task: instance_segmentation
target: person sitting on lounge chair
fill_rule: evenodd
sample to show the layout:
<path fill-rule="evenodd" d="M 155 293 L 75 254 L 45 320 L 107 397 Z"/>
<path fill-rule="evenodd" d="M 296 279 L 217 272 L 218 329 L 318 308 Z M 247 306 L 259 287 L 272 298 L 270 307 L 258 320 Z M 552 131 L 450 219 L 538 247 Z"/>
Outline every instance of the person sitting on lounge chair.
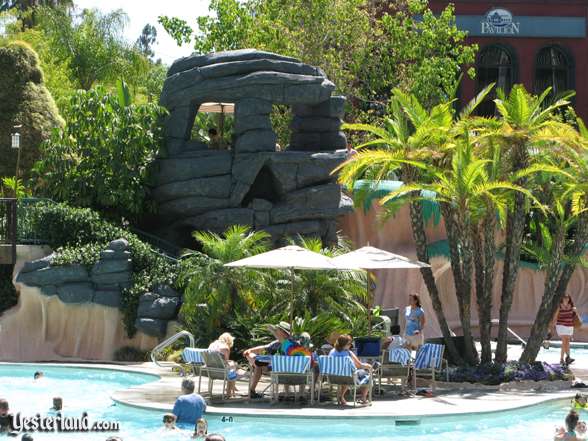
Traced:
<path fill-rule="evenodd" d="M 228 378 L 233 379 L 228 381 L 227 388 L 227 393 L 228 397 L 235 397 L 236 388 L 235 381 L 239 376 L 244 374 L 244 372 L 239 370 L 236 362 L 230 359 L 230 350 L 232 349 L 234 342 L 234 337 L 229 333 L 227 332 L 220 335 L 219 338 L 211 343 L 208 348 L 209 351 L 217 352 L 221 354 L 231 370 Z"/>
<path fill-rule="evenodd" d="M 334 347 L 329 354 L 329 356 L 338 357 L 350 357 L 352 360 L 356 368 L 369 371 L 373 368 L 369 363 L 362 363 L 358 358 L 351 350 L 352 340 L 353 342 L 352 336 L 344 334 L 338 337 Z M 345 395 L 348 389 L 348 385 L 338 385 L 337 402 L 341 405 L 346 405 Z M 360 389 L 362 405 L 368 402 L 367 398 L 369 390 L 367 386 L 363 385 Z M 362 379 L 362 375 L 365 379 L 370 373 L 363 371 L 365 372 L 359 372 L 359 378 Z"/>
<path fill-rule="evenodd" d="M 251 398 L 260 398 L 263 396 L 256 392 L 256 387 L 264 371 L 270 370 L 269 363 L 267 363 L 256 361 L 256 355 L 260 355 L 265 352 L 270 355 L 278 354 L 279 353 L 283 343 L 291 338 L 290 324 L 281 321 L 278 325 L 270 325 L 268 328 L 276 339 L 267 345 L 263 345 L 251 348 L 244 351 L 243 355 L 249 362 L 253 368 L 253 375 L 251 381 L 251 389 L 250 394 Z"/>

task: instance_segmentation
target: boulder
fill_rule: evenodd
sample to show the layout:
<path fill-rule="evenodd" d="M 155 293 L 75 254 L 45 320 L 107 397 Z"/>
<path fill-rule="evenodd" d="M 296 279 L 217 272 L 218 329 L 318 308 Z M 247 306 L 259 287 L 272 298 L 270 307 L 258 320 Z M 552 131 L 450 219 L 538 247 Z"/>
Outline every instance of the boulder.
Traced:
<path fill-rule="evenodd" d="M 320 222 L 315 220 L 305 221 L 272 225 L 262 229 L 269 233 L 274 239 L 284 237 L 290 237 L 297 234 L 308 235 L 315 234 L 320 236 L 321 226 Z"/>
<path fill-rule="evenodd" d="M 132 269 L 132 263 L 130 259 L 125 260 L 119 259 L 114 259 L 110 260 L 100 260 L 93 265 L 91 272 L 91 276 L 110 273 L 123 272 L 130 272 Z"/>
<path fill-rule="evenodd" d="M 25 273 L 20 272 L 17 277 L 16 281 L 31 286 L 60 285 L 65 283 L 82 282 L 88 281 L 89 277 L 88 272 L 84 266 L 75 264 L 77 265 L 52 266 Z"/>
<path fill-rule="evenodd" d="M 225 208 L 230 207 L 230 200 L 226 198 L 212 198 L 200 196 L 191 196 L 164 202 L 159 205 L 159 212 L 162 218 L 169 220 L 176 218 L 178 216 L 184 217 L 198 215 L 214 209 Z"/>
<path fill-rule="evenodd" d="M 255 49 L 241 49 L 239 50 L 216 52 L 203 55 L 194 54 L 174 61 L 168 71 L 167 75 L 169 77 L 177 73 L 197 67 L 202 67 L 218 63 L 225 63 L 235 61 L 255 60 L 260 58 L 267 59 L 272 59 L 292 62 L 296 63 L 300 61 L 294 58 Z"/>
<path fill-rule="evenodd" d="M 239 135 L 245 132 L 252 130 L 272 130 L 272 125 L 269 116 L 265 115 L 253 115 L 249 116 L 244 116 L 236 117 L 235 120 L 234 131 L 233 129 L 234 134 Z"/>
<path fill-rule="evenodd" d="M 319 185 L 306 188 L 292 192 L 286 195 L 284 203 L 287 205 L 294 207 L 307 208 L 338 208 L 341 196 L 341 186 L 335 183 L 331 183 L 329 184 Z"/>
<path fill-rule="evenodd" d="M 155 200 L 159 202 L 190 196 L 202 196 L 216 198 L 226 198 L 230 196 L 231 186 L 231 175 L 225 175 L 177 181 L 166 184 L 155 188 L 152 193 Z"/>
<path fill-rule="evenodd" d="M 40 291 L 43 295 L 50 296 L 58 295 L 57 294 L 57 286 L 55 285 L 45 285 L 40 287 L 39 286 Z"/>
<path fill-rule="evenodd" d="M 277 138 L 275 134 L 272 130 L 250 130 L 237 137 L 234 148 L 236 153 L 265 152 L 274 152 Z"/>
<path fill-rule="evenodd" d="M 297 132 L 291 134 L 290 144 L 288 150 L 315 151 L 320 151 L 321 147 L 321 137 L 320 133 L 307 133 Z"/>
<path fill-rule="evenodd" d="M 154 300 L 150 297 L 145 297 L 141 296 L 137 313 L 137 317 L 168 320 L 174 318 L 175 318 L 177 309 L 179 305 L 179 297 L 160 297 Z"/>
<path fill-rule="evenodd" d="M 345 149 L 347 145 L 347 140 L 346 136 L 344 132 L 338 131 L 340 132 L 328 132 L 320 134 L 320 145 L 322 150 L 332 150 Z"/>
<path fill-rule="evenodd" d="M 238 119 L 245 117 L 257 115 L 269 115 L 272 110 L 272 102 L 255 98 L 245 98 L 238 101 L 235 106 L 235 118 Z"/>
<path fill-rule="evenodd" d="M 125 260 L 130 259 L 131 255 L 132 254 L 128 251 L 116 251 L 108 249 L 100 252 L 100 259 L 103 260 Z"/>
<path fill-rule="evenodd" d="M 242 154 L 236 153 L 234 157 L 231 171 L 233 180 L 247 184 L 252 184 L 263 166 L 275 155 L 271 153 L 246 153 Z"/>
<path fill-rule="evenodd" d="M 49 267 L 55 255 L 55 252 L 49 255 L 42 258 L 31 261 L 26 261 L 20 271 L 21 273 L 25 273 L 38 270 L 40 269 Z"/>
<path fill-rule="evenodd" d="M 120 272 L 100 274 L 92 274 L 91 279 L 93 283 L 102 287 L 105 285 L 110 284 L 110 285 L 115 284 L 127 286 L 132 283 L 131 272 Z"/>
<path fill-rule="evenodd" d="M 267 211 L 272 209 L 273 205 L 272 203 L 264 199 L 254 198 L 250 204 L 250 208 L 251 208 L 257 211 L 259 210 L 262 211 Z"/>
<path fill-rule="evenodd" d="M 303 63 L 297 62 L 266 58 L 259 58 L 254 60 L 239 60 L 221 63 L 200 67 L 198 70 L 204 79 L 208 79 L 239 75 L 245 75 L 260 71 L 268 71 L 311 76 L 324 76 L 314 67 Z M 180 72 L 180 76 L 187 74 L 184 72 Z"/>
<path fill-rule="evenodd" d="M 169 321 L 165 320 L 146 318 L 137 318 L 135 322 L 135 327 L 147 335 L 151 336 L 160 337 L 164 337 L 167 332 L 167 325 Z"/>
<path fill-rule="evenodd" d="M 94 296 L 94 290 L 90 283 L 67 283 L 57 287 L 57 294 L 59 298 L 63 303 L 74 304 L 91 303 Z"/>
<path fill-rule="evenodd" d="M 208 151 L 192 152 L 189 161 L 187 157 L 163 159 L 157 161 L 158 170 L 154 171 L 156 178 L 156 182 L 160 185 L 178 181 L 229 174 L 231 171 L 231 153 L 228 151 Z"/>
<path fill-rule="evenodd" d="M 93 303 L 115 308 L 119 308 L 121 305 L 121 293 L 120 289 L 116 289 L 102 290 L 101 289 L 94 292 Z"/>
<path fill-rule="evenodd" d="M 334 218 L 339 215 L 347 213 L 347 210 L 341 210 L 338 208 L 301 208 L 288 205 L 284 205 L 280 206 L 276 206 L 271 212 L 271 223 L 274 224 L 285 223 L 310 219 L 325 219 Z"/>
<path fill-rule="evenodd" d="M 254 216 L 254 224 L 255 228 L 259 228 L 268 226 L 270 223 L 270 215 L 269 211 L 255 211 Z"/>
<path fill-rule="evenodd" d="M 298 104 L 293 105 L 292 108 L 294 115 L 307 117 L 310 116 L 320 116 L 338 118 L 343 118 L 344 114 L 344 108 L 346 100 L 345 96 L 331 96 L 330 98 L 316 105 Z"/>
<path fill-rule="evenodd" d="M 190 134 L 196 111 L 195 107 L 191 105 L 187 105 L 185 106 L 177 107 L 171 111 L 166 117 L 164 123 L 164 132 L 166 136 L 181 139 L 188 139 Z"/>
<path fill-rule="evenodd" d="M 117 252 L 123 252 L 127 250 L 129 245 L 128 241 L 124 238 L 120 238 L 112 241 L 108 244 L 108 249 Z"/>
<path fill-rule="evenodd" d="M 319 117 L 307 117 L 295 116 L 291 122 L 290 127 L 293 131 L 300 132 L 339 132 L 342 122 L 341 118 Z"/>
<path fill-rule="evenodd" d="M 181 297 L 181 293 L 178 292 L 174 289 L 168 285 L 164 284 L 159 284 L 154 287 L 153 291 L 160 296 L 167 297 Z"/>
<path fill-rule="evenodd" d="M 227 209 L 210 211 L 198 216 L 195 216 L 187 218 L 182 221 L 182 225 L 188 225 L 194 229 L 202 230 L 223 231 L 228 227 L 235 224 L 242 225 L 253 225 L 254 223 L 253 219 L 254 211 L 248 208 L 229 208 Z"/>

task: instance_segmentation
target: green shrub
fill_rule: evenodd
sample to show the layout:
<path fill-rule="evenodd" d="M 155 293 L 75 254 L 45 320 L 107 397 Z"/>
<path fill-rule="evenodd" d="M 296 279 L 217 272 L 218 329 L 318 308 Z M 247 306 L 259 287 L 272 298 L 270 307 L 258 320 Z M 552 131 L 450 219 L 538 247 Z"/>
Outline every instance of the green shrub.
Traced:
<path fill-rule="evenodd" d="M 5 311 L 11 308 L 17 304 L 18 298 L 16 290 L 12 281 L 13 265 L 0 265 L 0 315 Z"/>
<path fill-rule="evenodd" d="M 85 208 L 74 208 L 62 203 L 39 203 L 28 208 L 26 216 L 32 230 L 56 252 L 54 263 L 58 265 L 79 264 L 91 266 L 99 259 L 100 252 L 114 239 L 123 238 L 127 240 L 133 263 L 132 286 L 128 289 L 123 290 L 121 310 L 123 311 L 125 328 L 131 338 L 136 331 L 134 324 L 140 296 L 158 284 L 168 284 L 175 287 L 177 266 L 173 261 L 158 253 L 148 244 L 141 241 L 137 236 L 126 229 L 104 220 L 95 211 Z"/>

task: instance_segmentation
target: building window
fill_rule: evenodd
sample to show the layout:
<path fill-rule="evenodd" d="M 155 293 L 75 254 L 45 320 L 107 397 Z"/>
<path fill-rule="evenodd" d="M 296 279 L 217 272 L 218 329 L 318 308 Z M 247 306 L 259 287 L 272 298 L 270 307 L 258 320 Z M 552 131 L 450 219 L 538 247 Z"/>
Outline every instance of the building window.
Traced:
<path fill-rule="evenodd" d="M 541 49 L 537 56 L 536 63 L 534 91 L 538 94 L 543 92 L 546 88 L 551 87 L 553 96 L 572 88 L 573 72 L 573 65 L 571 57 L 558 47 L 552 46 Z"/>
<path fill-rule="evenodd" d="M 478 110 L 478 114 L 485 116 L 491 116 L 495 114 L 495 105 L 493 101 L 495 97 L 495 91 L 498 87 L 508 93 L 514 83 L 516 67 L 512 51 L 501 45 L 492 45 L 482 49 L 479 55 L 477 65 L 477 76 L 478 92 L 490 84 L 495 82 L 495 88 L 493 92 L 489 94 L 484 102 L 479 105 Z"/>

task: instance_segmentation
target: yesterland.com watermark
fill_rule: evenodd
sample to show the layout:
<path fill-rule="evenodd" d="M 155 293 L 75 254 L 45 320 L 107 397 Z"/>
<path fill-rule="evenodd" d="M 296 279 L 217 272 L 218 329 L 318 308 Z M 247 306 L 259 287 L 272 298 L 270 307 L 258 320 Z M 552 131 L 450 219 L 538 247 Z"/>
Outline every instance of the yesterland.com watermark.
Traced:
<path fill-rule="evenodd" d="M 86 411 L 80 417 L 70 416 L 64 416 L 59 413 L 53 416 L 51 415 L 42 416 L 39 414 L 32 416 L 23 416 L 19 413 L 12 415 L 11 427 L 13 431 L 22 432 L 93 432 L 119 431 L 120 425 L 118 421 L 97 421 L 91 422 Z"/>

